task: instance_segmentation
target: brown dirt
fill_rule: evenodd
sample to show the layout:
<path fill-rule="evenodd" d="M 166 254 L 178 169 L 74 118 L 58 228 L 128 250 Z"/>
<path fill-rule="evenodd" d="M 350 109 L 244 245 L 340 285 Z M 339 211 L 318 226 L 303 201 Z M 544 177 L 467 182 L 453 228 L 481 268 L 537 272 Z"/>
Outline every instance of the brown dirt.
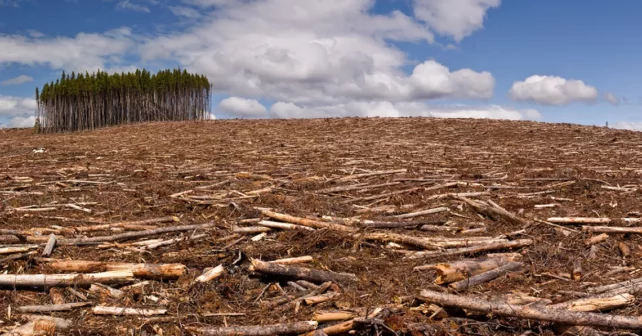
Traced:
<path fill-rule="evenodd" d="M 413 272 L 413 266 L 456 260 L 476 255 L 410 260 L 379 242 L 358 242 L 346 234 L 321 229 L 314 232 L 272 231 L 260 242 L 245 240 L 223 250 L 231 241 L 216 241 L 231 234 L 231 226 L 239 220 L 261 217 L 255 207 L 266 207 L 295 216 L 357 217 L 357 205 L 368 206 L 372 201 L 348 201 L 355 198 L 415 187 L 425 183 L 408 179 L 435 179 L 424 187 L 451 181 L 478 183 L 437 190 L 412 192 L 387 198 L 370 206 L 415 204 L 412 211 L 444 206 L 473 220 L 440 213 L 416 219 L 446 219 L 461 227 L 483 222 L 489 230 L 476 236 L 496 236 L 523 229 L 520 225 L 480 217 L 473 209 L 454 199 L 428 199 L 432 195 L 450 192 L 488 191 L 492 194 L 474 199 L 490 199 L 528 220 L 565 216 L 622 218 L 640 209 L 640 191 L 625 192 L 602 189 L 601 185 L 639 185 L 642 172 L 642 133 L 576 125 L 505 121 L 408 118 L 400 119 L 343 119 L 313 120 L 229 120 L 131 125 L 70 134 L 36 135 L 30 130 L 0 130 L 0 191 L 42 192 L 42 195 L 0 194 L 0 228 L 22 230 L 56 226 L 71 227 L 178 215 L 181 224 L 218 223 L 205 239 L 145 251 L 124 247 L 58 246 L 51 257 L 105 261 L 184 263 L 191 271 L 178 281 L 153 281 L 145 295 L 128 294 L 120 300 L 90 297 L 92 303 L 131 307 L 155 307 L 146 294 L 166 299 L 167 315 L 161 318 L 109 317 L 92 315 L 90 306 L 51 315 L 75 321 L 68 335 L 155 335 L 154 327 L 163 329 L 163 335 L 185 335 L 184 326 L 213 325 L 250 325 L 309 320 L 315 310 L 339 307 L 372 307 L 392 303 L 401 296 L 416 296 L 422 288 L 435 288 L 433 271 Z M 614 265 L 641 269 L 642 241 L 639 235 L 614 234 L 600 245 L 596 259 L 587 259 L 589 249 L 584 244 L 590 233 L 564 235 L 551 226 L 534 223 L 519 238 L 535 239 L 531 247 L 520 249 L 526 270 L 471 289 L 468 293 L 499 294 L 517 290 L 558 303 L 572 298 L 559 291 L 583 291 L 586 283 L 605 284 L 639 276 L 635 272 L 618 274 L 605 279 L 602 275 Z M 316 261 L 301 266 L 357 274 L 359 283 L 341 286 L 342 295 L 333 302 L 312 307 L 302 306 L 300 312 L 263 309 L 253 302 L 270 281 L 249 273 L 247 258 L 232 266 L 240 250 L 246 256 L 264 260 L 309 255 Z M 409 309 L 415 302 L 386 318 L 387 325 L 399 332 L 406 332 L 410 322 L 430 323 L 446 334 L 519 334 L 531 330 L 538 334 L 553 334 L 551 324 L 493 317 L 429 321 L 427 316 Z M 6 315 L 8 307 L 52 303 L 46 290 L 0 289 L 0 328 L 21 323 L 18 314 Z M 168 196 L 230 179 L 230 183 L 211 190 L 196 190 L 189 196 L 219 194 L 235 190 L 243 193 L 275 185 L 274 189 L 255 198 L 224 199 L 207 206 Z M 18 212 L 14 208 L 35 205 L 44 207 L 52 203 L 96 202 L 89 213 L 62 207 L 50 212 Z M 19 260 L 0 265 L 3 273 L 53 273 L 35 260 Z M 376 184 L 401 180 L 400 185 L 325 195 L 314 191 L 330 187 L 357 183 Z M 187 284 L 207 267 L 224 264 L 227 274 L 209 283 L 189 289 Z M 555 193 L 522 199 L 516 194 L 542 191 L 559 181 L 531 181 L 534 177 L 576 181 L 571 185 L 551 188 Z M 364 172 L 407 168 L 407 173 L 369 177 L 339 182 L 335 178 Z M 566 274 L 579 259 L 585 272 L 581 281 L 564 281 L 541 273 Z M 640 299 L 633 305 L 616 311 L 612 314 L 640 315 Z M 204 313 L 243 312 L 246 317 L 203 317 Z M 415 230 L 394 229 L 390 231 L 417 236 L 443 235 Z M 621 241 L 631 249 L 631 255 L 623 259 L 617 246 Z M 269 180 L 245 178 L 238 172 L 269 175 Z M 361 219 L 390 220 L 385 214 L 363 214 Z M 273 287 L 263 295 L 263 301 L 280 296 Z M 534 204 L 559 203 L 556 208 L 534 209 Z M 84 184 L 69 180 L 109 181 L 105 184 Z M 79 300 L 64 291 L 67 303 Z M 171 233 L 160 236 L 169 239 L 181 234 Z M 556 202 L 550 196 L 573 199 Z M 44 147 L 45 153 L 32 152 Z"/>

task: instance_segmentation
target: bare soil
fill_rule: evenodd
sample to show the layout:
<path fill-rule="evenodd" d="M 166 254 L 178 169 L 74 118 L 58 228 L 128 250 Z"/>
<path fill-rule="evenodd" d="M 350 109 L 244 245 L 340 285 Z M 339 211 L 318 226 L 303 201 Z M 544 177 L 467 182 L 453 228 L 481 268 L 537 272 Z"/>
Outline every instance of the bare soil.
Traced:
<path fill-rule="evenodd" d="M 636 234 L 613 234 L 597 245 L 596 256 L 589 258 L 590 247 L 583 242 L 595 234 L 581 232 L 581 225 L 563 225 L 576 231 L 570 233 L 534 220 L 565 216 L 622 218 L 639 216 L 642 168 L 642 133 L 597 127 L 517 121 L 468 120 L 411 118 L 383 119 L 339 119 L 285 120 L 222 120 L 203 122 L 176 122 L 129 125 L 70 134 L 38 135 L 29 130 L 0 130 L 0 229 L 31 230 L 34 236 L 50 234 L 41 228 L 60 228 L 177 216 L 181 223 L 158 223 L 158 227 L 216 222 L 205 238 L 148 250 L 130 245 L 131 240 L 103 246 L 57 246 L 51 257 L 60 259 L 185 264 L 190 271 L 178 280 L 151 280 L 143 294 L 127 293 L 121 300 L 89 295 L 91 304 L 142 308 L 167 307 L 167 314 L 159 317 L 97 316 L 89 306 L 49 315 L 73 320 L 73 327 L 59 335 L 188 335 L 187 326 L 255 325 L 310 320 L 315 311 L 400 304 L 401 308 L 384 315 L 386 325 L 399 334 L 421 334 L 408 328 L 415 322 L 432 326 L 425 334 L 521 334 L 528 331 L 543 335 L 554 335 L 551 323 L 487 316 L 453 316 L 435 319 L 414 308 L 422 303 L 414 299 L 422 289 L 435 289 L 435 271 L 412 271 L 415 266 L 483 256 L 487 253 L 413 259 L 405 257 L 419 248 L 408 246 L 392 247 L 384 242 L 359 240 L 348 234 L 330 230 L 302 231 L 271 230 L 261 241 L 250 240 L 256 233 L 230 238 L 233 226 L 253 226 L 238 221 L 262 217 L 256 206 L 295 216 L 317 218 L 324 216 L 395 222 L 392 215 L 445 206 L 451 210 L 412 219 L 449 221 L 444 225 L 466 228 L 485 227 L 487 231 L 464 235 L 496 237 L 518 231 L 511 239 L 533 239 L 533 246 L 491 252 L 520 252 L 525 269 L 472 288 L 462 294 L 500 295 L 518 291 L 558 303 L 574 298 L 570 292 L 584 292 L 588 286 L 612 283 L 641 276 L 642 238 Z M 315 261 L 296 266 L 356 274 L 359 282 L 340 285 L 341 296 L 329 302 L 287 310 L 268 309 L 259 304 L 281 296 L 276 286 L 265 287 L 276 280 L 249 272 L 249 258 L 266 260 L 311 255 Z M 52 304 L 48 289 L 4 288 L 0 290 L 0 330 L 24 323 L 14 309 L 23 305 Z M 470 199 L 491 200 L 529 222 L 526 226 L 484 217 L 460 200 L 430 196 L 487 190 L 489 194 Z M 33 258 L 41 256 L 42 247 L 33 256 L 0 264 L 0 271 L 9 274 L 56 273 Z M 413 228 L 369 230 L 401 233 L 418 237 L 463 237 L 460 232 L 426 232 Z M 210 283 L 188 286 L 204 269 L 222 264 L 227 272 Z M 398 181 L 397 185 L 323 194 L 322 189 L 355 184 L 374 185 Z M 338 179 L 367 172 L 406 169 L 405 173 L 387 174 L 344 180 Z M 641 315 L 639 298 L 634 304 L 608 313 L 624 315 Z M 564 278 L 579 261 L 584 272 L 580 281 Z M 358 211 L 387 205 L 396 206 L 394 214 Z M 629 267 L 625 272 L 603 276 L 619 265 Z M 149 237 L 168 239 L 194 233 L 188 232 Z M 453 181 L 462 183 L 446 188 L 423 190 Z M 422 186 L 414 191 L 385 197 L 387 193 Z M 81 299 L 63 290 L 66 302 L 77 302 Z M 244 316 L 205 316 L 209 313 L 244 313 Z M 81 211 L 61 204 L 78 204 L 92 212 Z M 620 242 L 630 248 L 630 255 L 622 256 Z M 211 196 L 204 205 L 192 196 Z M 626 186 L 628 190 L 611 190 L 602 186 Z M 20 209 L 45 208 L 54 206 L 51 211 L 33 211 Z M 359 200 L 373 195 L 385 195 L 375 200 Z M 90 232 L 92 236 L 114 234 L 109 232 Z M 374 329 L 357 331 L 364 334 L 376 334 Z M 230 180 L 213 188 L 198 188 Z M 550 208 L 535 208 L 543 204 L 557 204 Z M 169 197 L 190 190 L 185 197 Z M 640 225 L 616 222 L 613 226 Z M 280 285 L 289 293 L 285 280 Z M 522 195 L 551 190 L 538 195 Z"/>

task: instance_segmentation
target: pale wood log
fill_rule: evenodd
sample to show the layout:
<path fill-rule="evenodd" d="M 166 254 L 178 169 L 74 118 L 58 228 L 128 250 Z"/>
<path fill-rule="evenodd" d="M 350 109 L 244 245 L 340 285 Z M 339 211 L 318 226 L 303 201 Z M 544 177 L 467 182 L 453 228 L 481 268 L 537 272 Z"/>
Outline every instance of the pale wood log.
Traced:
<path fill-rule="evenodd" d="M 309 332 L 315 330 L 319 324 L 315 321 L 306 321 L 302 322 L 297 322 L 268 325 L 246 326 L 211 327 L 193 327 L 189 326 L 185 328 L 191 332 L 199 335 L 210 336 L 265 336 L 289 334 L 299 334 Z"/>
<path fill-rule="evenodd" d="M 361 223 L 358 225 L 367 228 L 379 229 L 386 228 L 398 228 L 413 227 L 417 227 L 423 225 L 436 225 L 443 224 L 447 221 L 441 220 L 414 220 L 416 221 L 400 222 L 367 222 Z"/>
<path fill-rule="evenodd" d="M 23 259 L 28 257 L 37 253 L 36 251 L 31 251 L 29 252 L 17 254 L 13 254 L 3 258 L 0 258 L 0 265 L 5 264 L 11 261 Z"/>
<path fill-rule="evenodd" d="M 336 180 L 337 181 L 346 181 L 367 177 L 377 176 L 384 175 L 399 174 L 406 173 L 408 169 L 398 169 L 396 170 L 389 170 L 377 171 L 368 173 L 356 174 L 343 177 Z"/>
<path fill-rule="evenodd" d="M 421 216 L 443 212 L 445 212 L 449 211 L 449 208 L 445 207 L 437 207 L 439 208 L 435 208 L 408 213 L 394 216 L 396 218 L 402 219 L 407 218 L 411 218 Z"/>
<path fill-rule="evenodd" d="M 547 309 L 558 309 L 582 312 L 601 312 L 620 308 L 634 303 L 636 298 L 632 295 L 626 293 L 609 297 L 599 298 L 601 297 L 591 298 L 584 298 L 561 303 L 553 305 L 546 306 Z"/>
<path fill-rule="evenodd" d="M 186 241 L 195 240 L 207 237 L 209 235 L 205 234 L 198 234 L 196 235 L 192 235 L 184 237 L 179 237 L 166 240 L 161 240 L 153 242 L 150 242 L 144 246 L 148 249 L 154 249 L 163 246 L 171 245 L 179 242 Z"/>
<path fill-rule="evenodd" d="M 12 246 L 0 247 L 0 255 L 17 253 L 21 253 L 30 251 L 38 248 L 38 245 L 24 245 L 22 246 Z"/>
<path fill-rule="evenodd" d="M 359 201 L 371 201 L 381 199 L 412 192 L 418 191 L 422 191 L 424 192 L 453 187 L 460 184 L 457 182 L 451 182 L 443 184 L 427 187 L 420 186 L 407 189 L 394 191 L 378 195 L 357 198 L 353 199 L 349 199 L 340 203 L 353 203 Z"/>
<path fill-rule="evenodd" d="M 187 267 L 182 264 L 156 264 L 134 263 L 108 262 L 77 260 L 67 260 L 59 259 L 37 258 L 37 262 L 46 263 L 48 267 L 58 271 L 83 273 L 94 272 L 119 271 L 122 270 L 131 271 L 136 277 L 149 279 L 178 278 L 187 272 Z"/>
<path fill-rule="evenodd" d="M 110 242 L 125 240 L 129 240 L 144 237 L 172 232 L 190 231 L 198 229 L 205 229 L 215 227 L 216 223 L 205 223 L 207 224 L 186 225 L 180 226 L 164 227 L 159 229 L 125 233 L 107 236 L 89 237 L 59 240 L 59 245 L 93 245 L 97 243 Z"/>
<path fill-rule="evenodd" d="M 271 231 L 271 228 L 263 226 L 251 226 L 249 227 L 236 227 L 232 228 L 232 232 L 237 233 L 262 233 Z"/>
<path fill-rule="evenodd" d="M 355 325 L 354 319 L 352 319 L 347 321 L 330 326 L 323 328 L 322 331 L 327 335 L 338 335 L 347 333 L 353 329 L 354 329 Z M 381 308 L 375 308 L 366 318 L 375 318 L 383 309 Z M 314 336 L 314 332 L 309 332 L 303 335 L 306 336 Z"/>
<path fill-rule="evenodd" d="M 512 241 L 495 243 L 462 248 L 450 249 L 439 251 L 424 251 L 416 252 L 405 257 L 409 258 L 417 258 L 440 257 L 450 256 L 462 254 L 482 252 L 502 249 L 526 247 L 532 245 L 533 240 L 529 239 L 521 239 Z"/>
<path fill-rule="evenodd" d="M 510 262 L 504 265 L 479 274 L 475 275 L 460 281 L 449 284 L 449 288 L 455 291 L 460 291 L 465 290 L 469 288 L 495 279 L 508 273 L 520 270 L 523 265 L 519 262 Z"/>
<path fill-rule="evenodd" d="M 340 186 L 329 188 L 318 190 L 315 192 L 320 193 L 325 193 L 323 194 L 332 193 L 350 191 L 365 190 L 397 185 L 401 182 L 387 182 L 389 183 L 384 183 L 371 185 L 366 183 L 361 183 L 352 185 L 344 186 Z"/>
<path fill-rule="evenodd" d="M 83 307 L 91 305 L 91 302 L 78 302 L 76 303 L 66 303 L 62 304 L 42 305 L 22 306 L 14 308 L 19 312 L 22 313 L 35 313 L 52 312 L 69 311 L 75 308 Z"/>
<path fill-rule="evenodd" d="M 285 230 L 302 230 L 315 231 L 315 229 L 310 227 L 288 223 L 277 222 L 273 221 L 265 220 L 261 220 L 255 224 L 262 226 L 264 226 L 269 228 L 273 228 Z"/>
<path fill-rule="evenodd" d="M 315 311 L 311 319 L 320 323 L 336 321 L 341 321 L 351 319 L 358 316 L 360 312 L 348 310 L 343 310 L 339 311 Z"/>
<path fill-rule="evenodd" d="M 469 296 L 461 296 L 436 292 L 428 290 L 421 290 L 419 297 L 422 300 L 444 306 L 449 306 L 472 310 L 484 313 L 491 313 L 498 316 L 506 316 L 523 318 L 527 319 L 561 323 L 572 325 L 581 325 L 599 327 L 629 329 L 642 329 L 642 317 L 631 316 L 613 315 L 585 312 L 579 312 L 550 309 L 538 306 L 525 306 L 515 305 L 499 302 L 491 302 L 479 297 Z"/>
<path fill-rule="evenodd" d="M 134 281 L 134 274 L 129 270 L 115 271 L 98 273 L 82 274 L 21 274 L 17 275 L 13 274 L 0 274 L 0 287 L 46 287 L 75 286 L 87 286 L 93 283 L 119 284 Z"/>
<path fill-rule="evenodd" d="M 306 297 L 302 299 L 306 305 L 311 305 L 326 302 L 331 300 L 341 295 L 339 292 L 331 291 L 324 294 Z"/>
<path fill-rule="evenodd" d="M 286 258 L 274 260 L 272 261 L 268 261 L 268 263 L 275 263 L 285 265 L 303 263 L 311 262 L 315 259 L 311 256 L 302 256 L 300 257 Z"/>
<path fill-rule="evenodd" d="M 48 240 L 48 241 L 42 253 L 42 256 L 45 257 L 49 257 L 52 253 L 56 243 L 56 237 L 54 234 L 50 234 Z"/>
<path fill-rule="evenodd" d="M 595 236 L 594 236 L 590 238 L 585 241 L 585 245 L 589 246 L 597 244 L 602 242 L 608 239 L 609 237 L 609 235 L 605 233 L 602 233 L 602 234 Z"/>
<path fill-rule="evenodd" d="M 642 278 L 634 278 L 636 279 L 631 279 L 624 281 L 612 284 L 596 287 L 586 289 L 588 293 L 597 294 L 603 293 L 624 287 L 630 286 L 642 283 Z"/>
<path fill-rule="evenodd" d="M 351 282 L 359 280 L 355 274 L 347 273 L 340 273 L 306 268 L 282 265 L 274 263 L 263 262 L 257 259 L 251 259 L 252 267 L 251 265 L 251 270 L 267 275 L 270 275 L 287 277 L 314 282 L 326 282 L 330 281 L 337 282 Z"/>
<path fill-rule="evenodd" d="M 343 225 L 308 219 L 274 212 L 266 209 L 260 208 L 255 208 L 258 210 L 264 215 L 268 217 L 286 222 L 300 225 L 318 229 L 327 229 L 339 231 L 352 232 L 356 231 L 356 228 L 348 227 Z"/>
<path fill-rule="evenodd" d="M 435 265 L 427 265 L 431 267 L 416 267 L 415 270 L 421 270 L 434 268 L 437 272 L 437 276 L 435 280 L 435 284 L 444 284 L 459 281 L 478 274 L 486 272 L 509 263 L 513 259 L 505 258 L 483 258 L 485 259 L 471 260 L 465 260 L 448 263 L 442 263 Z"/>
<path fill-rule="evenodd" d="M 287 284 L 290 287 L 299 292 L 304 292 L 308 290 L 308 289 L 300 285 L 293 281 L 288 281 Z"/>
<path fill-rule="evenodd" d="M 583 226 L 581 230 L 585 232 L 602 233 L 631 233 L 642 234 L 642 227 L 623 227 L 601 226 Z"/>
<path fill-rule="evenodd" d="M 601 218 L 579 217 L 552 217 L 547 219 L 547 221 L 552 223 L 559 224 L 607 224 L 611 222 L 611 218 Z"/>
<path fill-rule="evenodd" d="M 313 290 L 319 287 L 319 286 L 313 283 L 309 282 L 305 280 L 297 280 L 296 283 L 302 286 L 307 288 L 308 289 Z"/>
<path fill-rule="evenodd" d="M 511 223 L 524 225 L 527 224 L 527 221 L 504 209 L 496 204 L 492 203 L 494 206 L 490 206 L 478 201 L 474 200 L 461 196 L 454 196 L 454 198 L 460 200 L 464 202 L 473 208 L 478 212 L 482 214 L 486 215 L 494 219 L 501 218 Z"/>
<path fill-rule="evenodd" d="M 109 230 L 113 228 L 121 228 L 131 230 L 139 230 L 143 228 L 148 227 L 154 224 L 173 222 L 179 222 L 178 217 L 172 216 L 167 216 L 169 217 L 164 217 L 135 221 L 118 222 L 116 223 L 74 227 L 73 229 L 78 232 L 85 232 L 102 231 Z"/>
<path fill-rule="evenodd" d="M 131 308 L 120 307 L 106 306 L 95 306 L 92 310 L 93 313 L 97 315 L 127 315 L 146 316 L 163 315 L 167 313 L 167 309 L 153 309 Z"/>
<path fill-rule="evenodd" d="M 215 267 L 205 271 L 198 277 L 194 280 L 194 283 L 201 282 L 199 283 L 204 283 L 209 282 L 223 274 L 225 270 L 222 264 Z"/>

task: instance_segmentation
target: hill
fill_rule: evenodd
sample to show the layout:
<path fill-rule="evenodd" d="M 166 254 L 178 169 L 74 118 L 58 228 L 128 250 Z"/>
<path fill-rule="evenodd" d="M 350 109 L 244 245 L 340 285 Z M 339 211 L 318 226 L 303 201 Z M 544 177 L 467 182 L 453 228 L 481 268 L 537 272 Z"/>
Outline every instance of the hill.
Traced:
<path fill-rule="evenodd" d="M 599 286 L 636 278 L 642 263 L 639 230 L 642 133 L 596 127 L 516 121 L 405 118 L 401 119 L 349 119 L 227 120 L 138 124 L 67 134 L 38 135 L 29 130 L 0 130 L 0 244 L 2 272 L 20 277 L 0 276 L 0 311 L 12 310 L 11 316 L 1 315 L 0 329 L 27 322 L 19 307 L 88 301 L 90 305 L 46 314 L 70 320 L 69 334 L 106 335 L 137 333 L 179 335 L 186 330 L 200 335 L 209 326 L 246 326 L 317 320 L 329 336 L 341 327 L 327 328 L 323 311 L 341 311 L 349 321 L 339 325 L 366 334 L 398 332 L 420 334 L 520 334 L 530 330 L 552 335 L 555 327 L 548 322 L 511 317 L 496 311 L 491 317 L 456 310 L 434 311 L 429 294 L 450 290 L 462 299 L 474 294 L 478 298 L 523 304 L 537 302 L 534 308 L 550 313 L 553 305 L 600 293 Z M 589 301 L 611 315 L 639 315 L 637 287 L 619 287 L 621 292 L 605 291 L 612 308 Z M 70 280 L 78 284 L 55 285 L 52 274 L 69 274 L 81 270 L 96 273 L 126 269 L 106 283 L 119 291 L 81 284 L 98 281 L 84 276 Z M 100 316 L 100 306 L 157 309 L 158 316 Z M 311 291 L 301 279 L 319 284 L 332 279 L 332 285 L 306 301 L 297 298 Z M 172 264 L 171 269 L 81 262 L 70 266 L 69 261 Z M 281 266 L 257 262 L 305 256 L 313 257 L 304 263 Z M 222 264 L 223 272 L 207 282 L 193 282 L 197 277 Z M 467 288 L 466 279 L 483 271 L 493 279 Z M 40 257 L 51 233 L 58 239 L 49 260 Z M 43 284 L 34 276 L 28 286 L 19 286 L 24 274 L 48 274 L 49 282 Z M 562 312 L 597 309 L 576 304 L 556 306 Z M 375 320 L 351 320 L 377 308 L 382 308 Z M 289 267 L 302 267 L 325 272 L 293 272 L 277 275 Z M 630 227 L 623 233 L 605 233 L 614 227 Z M 436 285 L 438 278 L 454 277 Z M 144 280 L 146 285 L 126 287 Z"/>

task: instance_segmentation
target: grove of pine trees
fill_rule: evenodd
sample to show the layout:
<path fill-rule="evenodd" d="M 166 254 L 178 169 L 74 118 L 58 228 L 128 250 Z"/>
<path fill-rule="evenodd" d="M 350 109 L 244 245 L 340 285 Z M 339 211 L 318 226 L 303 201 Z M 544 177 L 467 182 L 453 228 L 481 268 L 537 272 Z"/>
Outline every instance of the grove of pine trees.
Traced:
<path fill-rule="evenodd" d="M 203 75 L 191 74 L 184 70 L 165 70 L 153 75 L 145 69 L 130 73 L 117 73 L 110 75 L 105 72 L 99 71 L 93 74 L 77 74 L 66 75 L 64 71 L 60 79 L 47 84 L 40 90 L 36 88 L 37 111 L 36 120 L 36 130 L 43 133 L 70 132 L 122 124 L 157 121 L 199 120 L 207 119 L 209 114 L 211 86 L 209 80 Z"/>

